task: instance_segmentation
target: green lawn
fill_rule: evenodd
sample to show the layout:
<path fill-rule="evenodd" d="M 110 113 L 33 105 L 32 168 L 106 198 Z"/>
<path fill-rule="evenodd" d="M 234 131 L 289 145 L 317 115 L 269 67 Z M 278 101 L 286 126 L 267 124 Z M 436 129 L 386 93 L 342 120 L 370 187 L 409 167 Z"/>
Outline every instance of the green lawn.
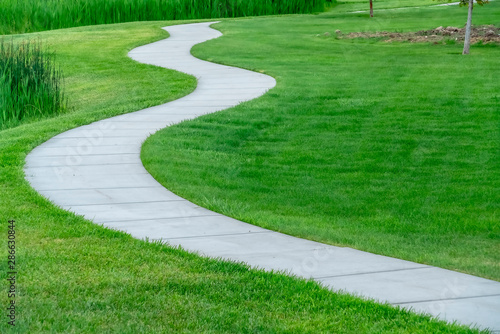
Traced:
<path fill-rule="evenodd" d="M 136 240 L 123 233 L 109 230 L 55 207 L 29 187 L 22 170 L 26 154 L 33 148 L 58 133 L 92 121 L 158 104 L 188 94 L 195 86 L 194 79 L 185 75 L 136 63 L 126 57 L 126 52 L 136 46 L 166 37 L 166 33 L 158 28 L 167 24 L 155 22 L 79 28 L 13 37 L 17 40 L 29 38 L 40 38 L 55 51 L 66 77 L 70 111 L 63 115 L 0 131 L 0 233 L 3 237 L 0 266 L 0 306 L 7 308 L 7 219 L 16 219 L 17 319 L 15 328 L 8 327 L 5 308 L 0 326 L 1 333 L 202 333 L 375 333 L 473 333 L 470 329 L 451 325 L 390 307 L 331 292 L 310 281 L 299 280 L 285 276 L 252 270 L 243 265 L 206 259 L 163 245 Z"/>
<path fill-rule="evenodd" d="M 264 72 L 277 78 L 277 86 L 264 97 L 237 107 L 165 129 L 149 139 L 143 147 L 142 158 L 148 170 L 166 187 L 197 204 L 250 223 L 289 234 L 322 242 L 354 248 L 500 280 L 500 154 L 500 85 L 500 46 L 473 46 L 469 57 L 461 55 L 462 46 L 452 41 L 445 45 L 400 43 L 389 44 L 375 40 L 337 40 L 334 31 L 414 31 L 442 26 L 464 26 L 467 13 L 465 8 L 437 7 L 398 11 L 380 11 L 373 20 L 366 14 L 341 13 L 340 4 L 333 11 L 319 15 L 227 20 L 215 26 L 226 36 L 195 47 L 194 54 L 204 59 Z M 474 10 L 474 24 L 500 24 L 500 3 L 496 1 Z"/>

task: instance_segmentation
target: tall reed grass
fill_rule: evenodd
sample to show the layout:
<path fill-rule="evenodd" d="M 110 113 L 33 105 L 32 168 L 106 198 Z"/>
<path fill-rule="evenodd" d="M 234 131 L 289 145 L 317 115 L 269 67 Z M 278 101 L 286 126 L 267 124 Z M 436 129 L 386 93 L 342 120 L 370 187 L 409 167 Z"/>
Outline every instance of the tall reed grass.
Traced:
<path fill-rule="evenodd" d="M 1 39 L 0 44 L 0 129 L 16 126 L 23 121 L 30 119 L 38 119 L 62 112 L 66 109 L 66 102 L 63 91 L 63 80 L 61 71 L 57 68 L 54 62 L 54 55 L 44 50 L 40 42 L 25 42 L 20 44 L 8 43 Z"/>
<path fill-rule="evenodd" d="M 332 0 L 13 0 L 0 0 L 0 34 L 22 33 L 78 26 L 152 20 L 173 20 L 271 15 L 278 14 L 307 13 L 324 10 L 325 3 Z"/>

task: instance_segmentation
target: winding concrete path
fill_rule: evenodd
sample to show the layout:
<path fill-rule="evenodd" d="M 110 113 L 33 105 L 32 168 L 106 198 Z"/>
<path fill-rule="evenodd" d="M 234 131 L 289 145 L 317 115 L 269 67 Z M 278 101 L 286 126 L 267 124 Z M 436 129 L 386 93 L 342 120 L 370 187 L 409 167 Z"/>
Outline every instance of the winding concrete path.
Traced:
<path fill-rule="evenodd" d="M 275 80 L 268 76 L 240 69 L 210 63 L 191 57 L 190 50 L 193 45 L 221 36 L 220 32 L 209 28 L 210 22 L 166 27 L 171 38 L 134 49 L 128 55 L 140 62 L 173 69 L 194 75 L 198 78 L 198 87 L 191 95 L 163 105 L 108 119 L 62 133 L 33 150 L 28 156 L 25 171 L 27 179 L 34 188 L 57 205 L 104 226 L 124 231 L 135 237 L 162 240 L 205 255 L 240 261 L 269 270 L 282 270 L 304 277 L 313 278 L 333 290 L 341 289 L 356 294 L 430 313 L 441 318 L 500 330 L 500 283 L 447 270 L 341 247 L 335 247 L 274 232 L 241 222 L 207 210 L 177 196 L 164 188 L 147 173 L 140 160 L 141 143 L 152 133 L 171 124 L 227 108 L 260 96 L 275 85 Z"/>

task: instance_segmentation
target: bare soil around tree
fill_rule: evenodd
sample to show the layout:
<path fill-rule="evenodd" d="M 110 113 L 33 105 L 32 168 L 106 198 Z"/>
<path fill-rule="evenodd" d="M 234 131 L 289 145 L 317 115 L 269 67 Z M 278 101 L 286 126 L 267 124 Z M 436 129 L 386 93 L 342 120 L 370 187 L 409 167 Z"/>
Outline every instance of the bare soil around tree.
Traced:
<path fill-rule="evenodd" d="M 465 34 L 465 28 L 451 27 L 443 27 L 441 26 L 434 29 L 428 30 L 422 30 L 417 32 L 401 33 L 383 31 L 374 33 L 366 32 L 356 32 L 347 34 L 343 34 L 339 31 L 336 31 L 337 37 L 344 39 L 367 38 L 380 38 L 386 42 L 400 42 L 402 41 L 416 43 L 422 42 L 445 43 L 449 41 L 463 41 Z M 473 26 L 471 33 L 471 43 L 474 44 L 478 43 L 489 44 L 491 43 L 500 44 L 500 28 L 493 25 L 485 25 L 481 26 Z"/>

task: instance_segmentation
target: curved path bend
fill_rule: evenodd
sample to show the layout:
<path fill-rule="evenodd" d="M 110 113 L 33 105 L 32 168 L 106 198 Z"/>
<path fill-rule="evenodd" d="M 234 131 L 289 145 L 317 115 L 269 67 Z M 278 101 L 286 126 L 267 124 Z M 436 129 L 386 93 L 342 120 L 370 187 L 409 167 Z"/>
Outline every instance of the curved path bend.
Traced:
<path fill-rule="evenodd" d="M 171 38 L 134 49 L 128 55 L 140 62 L 173 69 L 193 75 L 198 79 L 197 89 L 191 94 L 173 102 L 100 121 L 62 133 L 36 148 L 28 155 L 25 170 L 26 178 L 37 191 L 57 205 L 104 226 L 124 231 L 137 238 L 164 241 L 204 255 L 240 261 L 268 270 L 279 270 L 315 280 L 334 290 L 342 289 L 348 292 L 430 313 L 443 319 L 500 330 L 500 283 L 443 269 L 363 252 L 349 248 L 331 246 L 278 233 L 241 222 L 205 209 L 177 196 L 163 187 L 150 176 L 141 163 L 140 154 L 141 145 L 148 136 L 169 125 L 234 106 L 242 102 L 259 97 L 276 84 L 271 77 L 241 69 L 209 63 L 192 57 L 189 52 L 193 45 L 221 36 L 220 32 L 209 28 L 212 22 L 165 27 Z"/>

